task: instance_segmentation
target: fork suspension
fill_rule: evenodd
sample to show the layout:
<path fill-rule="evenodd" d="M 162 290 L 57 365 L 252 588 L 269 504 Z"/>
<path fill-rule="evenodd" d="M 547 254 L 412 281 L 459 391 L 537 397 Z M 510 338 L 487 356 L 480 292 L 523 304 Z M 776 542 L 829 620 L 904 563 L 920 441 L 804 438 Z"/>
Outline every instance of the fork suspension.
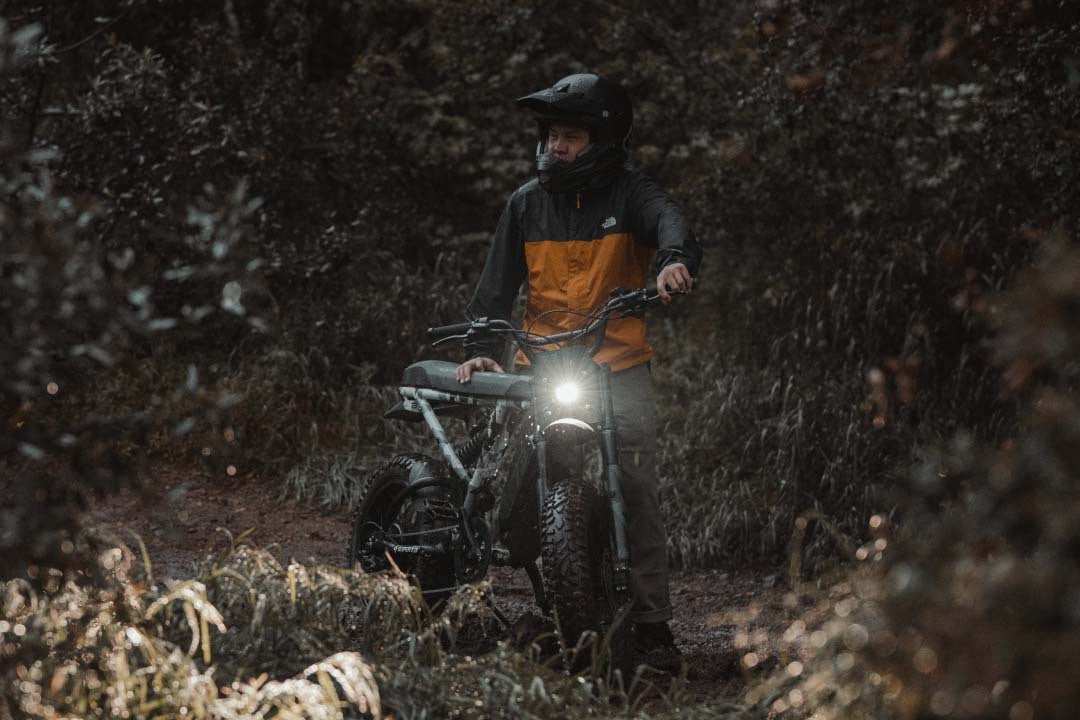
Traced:
<path fill-rule="evenodd" d="M 625 589 L 628 579 L 630 557 L 627 533 L 627 516 L 623 490 L 623 473 L 619 459 L 619 450 L 616 421 L 611 390 L 611 371 L 606 369 L 603 373 L 604 392 L 602 393 L 603 401 L 603 426 L 601 430 L 601 444 L 604 456 L 605 478 L 605 489 L 611 505 L 613 524 L 612 529 L 615 543 L 616 583 Z"/>

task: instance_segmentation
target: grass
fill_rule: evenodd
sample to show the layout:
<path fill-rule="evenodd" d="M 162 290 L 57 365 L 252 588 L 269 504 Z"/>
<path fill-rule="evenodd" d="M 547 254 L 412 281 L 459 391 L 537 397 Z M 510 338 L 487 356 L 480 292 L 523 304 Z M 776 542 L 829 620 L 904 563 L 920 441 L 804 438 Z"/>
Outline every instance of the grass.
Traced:
<path fill-rule="evenodd" d="M 688 704 L 678 682 L 651 696 L 647 710 L 640 691 L 649 683 L 640 674 L 625 685 L 606 676 L 576 676 L 557 671 L 533 649 L 519 653 L 504 641 L 478 657 L 460 651 L 464 629 L 490 612 L 482 599 L 489 589 L 482 584 L 460 590 L 439 615 L 432 615 L 406 578 L 392 573 L 374 575 L 328 566 L 280 562 L 272 555 L 222 533 L 192 579 L 156 583 L 149 557 L 137 556 L 108 536 L 89 534 L 79 550 L 97 550 L 103 581 L 95 586 L 82 578 L 57 576 L 44 592 L 20 580 L 4 584 L 5 671 L 14 679 L 0 695 L 0 707 L 25 717 L 83 716 L 148 718 L 183 714 L 194 718 L 289 717 L 454 717 L 458 718 L 693 717 L 750 718 L 750 710 L 739 706 Z"/>

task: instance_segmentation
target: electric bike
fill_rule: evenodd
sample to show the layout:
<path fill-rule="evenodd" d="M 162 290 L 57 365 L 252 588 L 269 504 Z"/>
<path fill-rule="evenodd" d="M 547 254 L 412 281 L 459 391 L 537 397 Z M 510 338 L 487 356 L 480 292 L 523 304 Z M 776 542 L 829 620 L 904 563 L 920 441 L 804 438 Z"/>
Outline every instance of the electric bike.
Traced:
<path fill-rule="evenodd" d="M 613 408 L 609 367 L 594 362 L 610 320 L 640 314 L 659 301 L 656 289 L 617 290 L 600 309 L 586 316 L 578 329 L 544 336 L 516 328 L 504 320 L 486 318 L 428 329 L 434 344 L 505 337 L 518 347 L 529 361 L 529 374 L 475 373 L 467 385 L 457 382 L 455 362 L 424 360 L 406 367 L 399 390 L 400 400 L 384 414 L 388 419 L 426 423 L 439 448 L 439 458 L 412 454 L 393 458 L 370 477 L 357 507 L 347 561 L 370 573 L 395 567 L 413 577 L 432 605 L 464 585 L 483 579 L 492 566 L 524 567 L 541 611 L 552 615 L 563 639 L 572 649 L 586 632 L 602 638 L 629 600 L 630 558 L 615 412 Z M 444 418 L 479 417 L 464 441 L 453 444 L 443 425 Z"/>

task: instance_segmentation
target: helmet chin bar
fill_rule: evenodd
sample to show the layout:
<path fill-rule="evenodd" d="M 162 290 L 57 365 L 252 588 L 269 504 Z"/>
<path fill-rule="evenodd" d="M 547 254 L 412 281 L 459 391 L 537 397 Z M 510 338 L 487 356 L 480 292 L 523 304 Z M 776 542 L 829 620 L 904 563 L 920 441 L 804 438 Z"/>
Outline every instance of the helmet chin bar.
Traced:
<path fill-rule="evenodd" d="M 571 192 L 586 188 L 592 180 L 607 171 L 621 164 L 627 155 L 625 149 L 607 144 L 593 143 L 572 162 L 564 162 L 546 150 L 546 143 L 540 141 L 537 146 L 536 163 L 537 176 L 542 188 L 551 193 Z"/>
<path fill-rule="evenodd" d="M 537 177 L 543 189 L 550 193 L 574 192 L 586 188 L 596 179 L 618 168 L 628 158 L 633 122 L 632 102 L 626 92 L 616 84 L 590 73 L 580 73 L 564 77 L 553 86 L 518 99 L 517 104 L 531 112 L 537 124 L 538 142 L 536 153 Z M 549 125 L 560 122 L 588 128 L 591 145 L 570 163 L 562 163 L 545 151 Z"/>

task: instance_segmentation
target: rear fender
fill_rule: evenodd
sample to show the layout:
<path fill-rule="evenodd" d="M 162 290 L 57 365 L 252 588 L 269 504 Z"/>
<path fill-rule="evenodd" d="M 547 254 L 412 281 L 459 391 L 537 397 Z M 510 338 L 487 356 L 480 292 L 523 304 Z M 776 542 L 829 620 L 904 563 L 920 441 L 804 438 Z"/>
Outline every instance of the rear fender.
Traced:
<path fill-rule="evenodd" d="M 445 478 L 445 473 L 441 471 L 441 463 L 429 457 L 420 457 L 410 466 L 409 473 L 409 486 L 425 480 Z"/>
<path fill-rule="evenodd" d="M 410 408 L 403 400 L 399 400 L 384 412 L 383 418 L 394 420 L 401 420 L 409 422 L 425 422 L 422 412 Z M 472 410 L 472 406 L 453 403 L 435 402 L 430 403 L 437 417 L 467 417 Z"/>

